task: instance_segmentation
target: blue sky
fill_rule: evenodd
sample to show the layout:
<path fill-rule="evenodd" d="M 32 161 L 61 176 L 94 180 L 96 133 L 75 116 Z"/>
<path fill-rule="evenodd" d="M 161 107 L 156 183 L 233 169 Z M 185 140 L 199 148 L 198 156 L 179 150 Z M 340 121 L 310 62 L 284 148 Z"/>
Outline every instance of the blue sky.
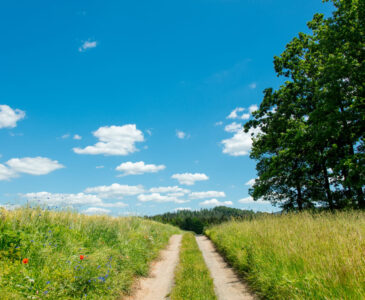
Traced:
<path fill-rule="evenodd" d="M 124 1 L 6 1 L 1 4 L 0 21 L 2 32 L 0 57 L 0 204 L 18 205 L 30 200 L 54 206 L 71 206 L 83 213 L 108 213 L 114 215 L 136 214 L 149 215 L 182 208 L 199 209 L 221 204 L 238 208 L 271 211 L 277 210 L 268 203 L 253 202 L 248 196 L 249 182 L 256 177 L 255 162 L 249 158 L 250 138 L 240 130 L 239 125 L 244 123 L 261 100 L 263 88 L 278 87 L 282 79 L 276 77 L 273 67 L 273 56 L 282 53 L 287 43 L 300 31 L 307 31 L 306 24 L 316 12 L 330 13 L 333 7 L 318 0 L 244 0 Z"/>

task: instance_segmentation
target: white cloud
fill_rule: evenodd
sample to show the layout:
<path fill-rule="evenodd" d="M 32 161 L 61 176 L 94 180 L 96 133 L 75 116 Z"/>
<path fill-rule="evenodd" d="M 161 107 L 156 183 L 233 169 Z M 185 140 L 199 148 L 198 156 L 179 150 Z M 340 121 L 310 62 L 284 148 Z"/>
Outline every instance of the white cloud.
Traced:
<path fill-rule="evenodd" d="M 57 206 L 62 205 L 76 205 L 74 206 L 81 205 L 102 205 L 102 201 L 99 196 L 81 193 L 74 194 L 56 193 L 51 193 L 43 191 L 44 192 L 28 193 L 21 195 L 26 198 L 30 201 L 36 201 L 44 204 Z"/>
<path fill-rule="evenodd" d="M 257 86 L 258 85 L 254 82 L 249 85 L 249 86 L 251 89 L 255 89 Z"/>
<path fill-rule="evenodd" d="M 257 179 L 254 178 L 252 179 L 251 179 L 245 183 L 246 186 L 250 186 L 251 187 L 255 184 L 255 180 Z"/>
<path fill-rule="evenodd" d="M 73 136 L 74 141 L 75 140 L 81 140 L 82 138 L 80 135 L 76 134 Z"/>
<path fill-rule="evenodd" d="M 234 109 L 227 117 L 227 119 L 236 119 L 238 118 L 238 114 L 236 113 L 244 111 L 245 109 L 241 107 L 238 107 Z"/>
<path fill-rule="evenodd" d="M 70 134 L 65 134 L 61 136 L 62 139 L 66 139 L 70 137 Z"/>
<path fill-rule="evenodd" d="M 6 163 L 11 169 L 17 173 L 25 173 L 35 175 L 44 175 L 61 168 L 64 168 L 64 166 L 58 162 L 58 161 L 43 157 L 26 157 L 24 158 L 13 158 L 6 162 Z"/>
<path fill-rule="evenodd" d="M 100 169 L 105 167 L 102 165 L 98 166 L 96 166 L 96 169 Z"/>
<path fill-rule="evenodd" d="M 97 45 L 98 44 L 97 41 L 84 41 L 82 45 L 78 48 L 79 52 L 84 52 L 89 49 L 95 48 Z"/>
<path fill-rule="evenodd" d="M 219 121 L 215 123 L 215 126 L 219 126 L 223 125 L 223 122 L 221 121 Z"/>
<path fill-rule="evenodd" d="M 252 114 L 254 112 L 258 110 L 258 106 L 256 105 L 251 105 L 249 108 L 249 112 Z"/>
<path fill-rule="evenodd" d="M 250 114 L 248 113 L 244 114 L 242 114 L 240 118 L 244 120 L 248 120 L 250 118 Z"/>
<path fill-rule="evenodd" d="M 97 215 L 103 215 L 108 214 L 112 211 L 108 209 L 106 209 L 95 207 L 89 207 L 91 208 L 87 208 L 87 209 L 82 211 L 82 213 L 86 214 Z"/>
<path fill-rule="evenodd" d="M 233 123 L 226 125 L 224 129 L 227 132 L 238 132 L 243 131 L 243 129 L 242 124 L 234 122 Z"/>
<path fill-rule="evenodd" d="M 223 202 L 216 200 L 218 199 L 210 199 L 212 200 L 208 200 L 201 202 L 200 201 L 200 205 L 205 206 L 218 206 L 227 205 L 231 205 L 233 204 L 232 201 L 221 201 Z"/>
<path fill-rule="evenodd" d="M 20 205 L 14 204 L 0 204 L 0 208 L 4 208 L 6 210 L 13 210 L 21 207 Z"/>
<path fill-rule="evenodd" d="M 255 136 L 259 133 L 260 133 L 260 129 L 256 128 L 257 129 L 250 129 L 249 132 L 245 133 L 244 131 L 235 133 L 234 136 L 228 139 L 223 140 L 222 143 L 224 146 L 223 153 L 233 156 L 239 156 L 248 155 L 250 150 L 251 150 L 252 144 L 252 138 L 251 134 L 253 133 L 255 138 Z"/>
<path fill-rule="evenodd" d="M 143 133 L 137 129 L 135 124 L 129 124 L 122 126 L 109 126 L 101 127 L 92 134 L 100 140 L 94 146 L 88 146 L 84 149 L 78 148 L 73 148 L 74 152 L 80 154 L 90 154 L 94 155 L 98 154 L 111 155 L 127 155 L 134 152 L 138 150 L 135 146 L 135 142 L 143 142 L 144 138 Z"/>
<path fill-rule="evenodd" d="M 204 192 L 194 192 L 189 195 L 190 198 L 192 199 L 196 199 L 213 198 L 226 197 L 226 195 L 224 192 L 220 191 L 206 191 Z"/>
<path fill-rule="evenodd" d="M 0 181 L 3 180 L 10 180 L 10 179 L 18 176 L 15 171 L 9 168 L 2 164 L 0 164 Z"/>
<path fill-rule="evenodd" d="M 176 193 L 180 192 L 184 194 L 191 192 L 189 191 L 191 190 L 180 188 L 182 187 L 174 186 L 169 186 L 165 187 L 154 187 L 149 190 L 150 192 L 155 193 Z"/>
<path fill-rule="evenodd" d="M 120 199 L 124 197 L 125 196 L 131 196 L 143 193 L 144 191 L 143 186 L 140 185 L 136 186 L 125 185 L 121 185 L 117 183 L 115 183 L 109 186 L 105 186 L 90 187 L 85 189 L 85 193 L 89 193 L 96 194 L 101 198 L 116 198 Z"/>
<path fill-rule="evenodd" d="M 166 168 L 165 165 L 146 164 L 142 161 L 138 162 L 134 162 L 136 163 L 131 162 L 127 162 L 123 163 L 117 167 L 116 168 L 117 171 L 119 171 L 123 172 L 122 176 L 131 175 L 138 175 L 146 173 L 155 173 L 162 170 Z"/>
<path fill-rule="evenodd" d="M 262 204 L 266 204 L 270 203 L 268 201 L 264 201 L 259 199 L 256 201 L 250 196 L 243 198 L 237 201 L 240 203 L 245 204 L 259 203 Z"/>
<path fill-rule="evenodd" d="M 178 130 L 176 130 L 176 136 L 180 139 L 189 138 L 189 135 L 182 131 Z"/>
<path fill-rule="evenodd" d="M 184 203 L 189 201 L 179 199 L 176 197 L 166 195 L 162 195 L 159 193 L 153 193 L 151 194 L 142 194 L 138 196 L 138 200 L 142 202 L 146 202 L 151 201 L 160 203 L 163 202 L 167 202 Z"/>
<path fill-rule="evenodd" d="M 174 174 L 173 173 L 172 178 L 178 180 L 180 184 L 189 185 L 194 185 L 196 181 L 204 181 L 209 179 L 209 178 L 206 174 L 202 173 L 184 173 L 180 174 Z"/>
<path fill-rule="evenodd" d="M 128 204 L 121 202 L 119 202 L 109 203 L 104 202 L 100 205 L 99 206 L 111 208 L 120 208 L 128 206 Z"/>
<path fill-rule="evenodd" d="M 21 110 L 17 109 L 13 110 L 12 108 L 7 105 L 0 105 L 0 129 L 3 128 L 13 128 L 17 126 L 17 122 L 25 117 L 25 112 Z"/>

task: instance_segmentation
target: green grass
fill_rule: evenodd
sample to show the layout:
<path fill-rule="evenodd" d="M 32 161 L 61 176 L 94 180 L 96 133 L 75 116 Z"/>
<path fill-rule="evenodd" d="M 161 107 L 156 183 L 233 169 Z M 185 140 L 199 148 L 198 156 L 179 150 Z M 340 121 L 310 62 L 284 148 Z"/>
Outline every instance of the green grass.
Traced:
<path fill-rule="evenodd" d="M 365 212 L 343 212 L 334 214 L 326 213 L 313 215 L 306 213 L 263 217 L 250 221 L 225 223 L 206 230 L 207 234 L 226 258 L 249 282 L 254 289 L 263 297 L 269 299 L 342 299 L 361 300 L 365 299 Z"/>
<path fill-rule="evenodd" d="M 0 299 L 79 299 L 83 298 L 96 299 L 114 299 L 123 294 L 128 294 L 136 276 L 145 276 L 148 272 L 149 262 L 157 256 L 160 249 L 166 245 L 170 236 L 178 231 L 175 227 L 134 217 L 122 218 L 116 218 L 104 216 L 87 216 L 69 212 L 55 212 L 38 209 L 23 208 L 13 211 L 0 210 Z M 21 262 L 24 258 L 30 259 L 27 265 Z M 84 259 L 80 260 L 80 255 L 85 255 Z"/>
<path fill-rule="evenodd" d="M 217 299 L 214 292 L 213 281 L 206 266 L 202 255 L 199 249 L 194 236 L 192 233 L 185 233 L 182 239 L 182 243 L 180 251 L 180 260 L 175 272 L 175 285 L 171 293 L 171 300 L 212 300 Z"/>

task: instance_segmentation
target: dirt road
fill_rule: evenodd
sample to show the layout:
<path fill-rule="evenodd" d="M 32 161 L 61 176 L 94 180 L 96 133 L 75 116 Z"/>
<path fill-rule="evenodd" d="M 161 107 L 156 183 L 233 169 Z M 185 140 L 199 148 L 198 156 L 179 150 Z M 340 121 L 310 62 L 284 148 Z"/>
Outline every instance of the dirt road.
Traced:
<path fill-rule="evenodd" d="M 215 291 L 218 299 L 221 300 L 256 300 L 257 298 L 250 293 L 247 287 L 240 280 L 230 267 L 226 263 L 221 256 L 215 249 L 211 241 L 205 236 L 196 236 L 197 243 L 203 255 L 206 264 L 209 269 L 214 282 Z"/>
<path fill-rule="evenodd" d="M 160 259 L 152 265 L 149 277 L 140 279 L 137 290 L 136 290 L 134 295 L 124 298 L 130 300 L 161 300 L 166 299 L 166 297 L 170 292 L 171 288 L 173 284 L 174 276 L 174 270 L 178 262 L 179 256 L 179 252 L 181 241 L 182 235 L 173 235 L 170 239 L 168 247 L 160 252 Z"/>

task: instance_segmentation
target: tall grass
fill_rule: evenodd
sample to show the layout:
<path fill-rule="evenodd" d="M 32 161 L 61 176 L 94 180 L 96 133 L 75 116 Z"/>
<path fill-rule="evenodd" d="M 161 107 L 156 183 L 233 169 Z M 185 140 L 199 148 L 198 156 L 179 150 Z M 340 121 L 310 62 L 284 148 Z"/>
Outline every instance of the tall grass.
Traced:
<path fill-rule="evenodd" d="M 55 212 L 38 209 L 23 208 L 13 211 L 0 210 L 0 299 L 21 299 L 25 298 L 34 299 L 46 298 L 55 299 L 78 299 L 86 297 L 93 299 L 113 299 L 129 292 L 135 276 L 142 276 L 148 274 L 148 263 L 157 256 L 160 249 L 166 245 L 170 236 L 178 231 L 174 227 L 134 217 L 122 218 L 116 218 L 104 216 L 87 216 L 69 212 Z M 24 258 L 28 259 L 28 263 L 23 263 Z"/>
<path fill-rule="evenodd" d="M 195 239 L 195 236 L 191 233 L 185 233 L 182 239 L 182 243 L 180 251 L 180 260 L 175 272 L 175 285 L 172 290 L 171 295 L 171 300 L 215 300 L 217 299 L 215 295 L 213 282 L 206 264 Z"/>
<path fill-rule="evenodd" d="M 271 299 L 365 299 L 365 212 L 342 212 L 334 214 L 326 213 L 317 214 L 303 213 L 262 217 L 251 221 L 237 222 L 231 222 L 209 228 L 206 233 L 225 257 L 249 282 L 264 298 Z"/>

